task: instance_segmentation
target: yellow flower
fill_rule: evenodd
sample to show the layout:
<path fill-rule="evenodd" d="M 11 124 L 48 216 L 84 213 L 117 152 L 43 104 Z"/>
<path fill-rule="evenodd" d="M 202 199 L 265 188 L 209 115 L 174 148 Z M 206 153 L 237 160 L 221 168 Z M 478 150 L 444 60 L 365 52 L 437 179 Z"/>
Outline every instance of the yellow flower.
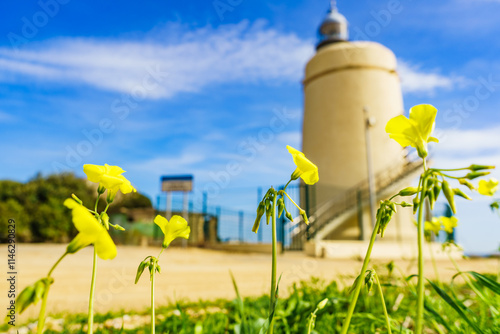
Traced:
<path fill-rule="evenodd" d="M 411 146 L 416 148 L 418 153 L 421 158 L 425 158 L 427 155 L 427 142 L 438 142 L 438 140 L 431 136 L 434 129 L 437 110 L 434 106 L 425 104 L 413 106 L 410 110 L 409 119 L 402 115 L 397 116 L 391 119 L 387 124 L 385 129 L 391 138 L 398 142 L 403 147 Z"/>
<path fill-rule="evenodd" d="M 455 217 L 454 216 L 450 217 L 445 217 L 443 216 L 439 218 L 440 221 L 443 226 L 443 230 L 447 232 L 448 233 L 452 233 L 454 228 L 457 227 L 458 223 L 458 219 Z"/>
<path fill-rule="evenodd" d="M 123 194 L 137 191 L 124 176 L 120 175 L 125 172 L 123 169 L 117 166 L 111 166 L 107 164 L 103 165 L 105 166 L 87 164 L 82 167 L 89 181 L 99 183 L 99 185 L 107 189 L 108 189 L 108 202 L 112 202 L 119 189 Z"/>
<path fill-rule="evenodd" d="M 489 196 L 493 196 L 494 194 L 498 189 L 499 181 L 494 178 L 491 178 L 491 179 L 487 181 L 485 180 L 481 180 L 479 181 L 478 192 L 483 195 Z"/>
<path fill-rule="evenodd" d="M 186 239 L 188 239 L 190 234 L 190 228 L 186 220 L 178 215 L 174 215 L 169 221 L 165 218 L 159 215 L 157 215 L 154 220 L 154 223 L 158 225 L 161 229 L 165 237 L 162 246 L 165 248 L 167 248 L 173 240 L 179 237 Z"/>
<path fill-rule="evenodd" d="M 85 247 L 93 243 L 98 256 L 102 259 L 113 259 L 117 254 L 117 249 L 107 231 L 87 209 L 72 199 L 66 199 L 64 205 L 72 210 L 73 222 L 79 233 L 70 243 L 67 248 L 67 253 L 74 253 L 84 247 Z"/>
<path fill-rule="evenodd" d="M 441 222 L 435 217 L 433 217 L 431 221 L 425 221 L 424 226 L 424 230 L 426 231 L 433 232 L 436 236 L 440 234 L 439 233 L 441 229 Z"/>
<path fill-rule="evenodd" d="M 294 162 L 297 167 L 297 169 L 293 172 L 292 177 L 293 181 L 299 177 L 301 177 L 306 184 L 310 185 L 314 184 L 319 181 L 318 167 L 313 163 L 305 157 L 304 153 L 297 150 L 292 147 L 287 145 L 287 149 L 292 156 Z"/>

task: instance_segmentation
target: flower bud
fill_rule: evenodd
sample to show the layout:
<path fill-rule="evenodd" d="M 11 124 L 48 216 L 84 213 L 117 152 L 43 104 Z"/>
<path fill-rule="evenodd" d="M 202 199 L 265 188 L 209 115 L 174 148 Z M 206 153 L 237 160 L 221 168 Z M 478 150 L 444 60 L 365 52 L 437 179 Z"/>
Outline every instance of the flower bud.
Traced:
<path fill-rule="evenodd" d="M 136 285 L 141 276 L 145 268 L 149 263 L 150 262 L 148 258 L 150 258 L 149 257 L 142 261 L 138 267 L 135 280 L 135 283 Z"/>
<path fill-rule="evenodd" d="M 114 224 L 114 225 L 110 223 L 110 227 L 111 225 L 115 230 L 124 231 L 125 231 L 125 228 L 124 228 L 118 224 Z"/>
<path fill-rule="evenodd" d="M 426 196 L 428 198 L 431 210 L 434 208 L 435 200 L 434 193 L 433 189 L 431 189 L 427 191 Z"/>
<path fill-rule="evenodd" d="M 392 273 L 395 267 L 395 265 L 394 261 L 391 261 L 386 265 L 388 272 L 389 277 Z"/>
<path fill-rule="evenodd" d="M 415 197 L 413 200 L 413 214 L 415 214 L 416 213 L 418 208 L 420 204 L 420 199 L 419 201 L 418 197 Z"/>
<path fill-rule="evenodd" d="M 318 310 L 322 310 L 326 305 L 328 301 L 328 298 L 326 298 L 324 299 L 318 303 L 317 308 Z"/>
<path fill-rule="evenodd" d="M 252 228 L 252 232 L 257 233 L 258 230 L 260 225 L 260 222 L 266 210 L 264 202 L 263 201 L 259 203 L 257 210 L 257 215 L 254 224 Z"/>
<path fill-rule="evenodd" d="M 454 194 L 459 196 L 468 200 L 472 200 L 468 195 L 461 191 L 463 190 L 456 188 L 453 189 Z"/>
<path fill-rule="evenodd" d="M 279 218 L 282 214 L 284 210 L 285 206 L 284 200 L 283 197 L 280 197 L 277 201 L 278 214 L 277 217 Z"/>
<path fill-rule="evenodd" d="M 496 166 L 482 165 L 473 164 L 469 166 L 468 169 L 472 171 L 477 171 L 487 169 L 494 169 L 495 167 Z"/>
<path fill-rule="evenodd" d="M 437 200 L 441 191 L 442 187 L 442 185 L 440 183 L 436 182 L 433 189 L 434 199 Z"/>
<path fill-rule="evenodd" d="M 16 311 L 18 311 L 20 315 L 27 307 L 33 303 L 34 303 L 34 295 L 35 289 L 34 285 L 30 285 L 23 289 L 19 295 L 16 300 Z"/>
<path fill-rule="evenodd" d="M 106 190 L 106 188 L 100 184 L 99 185 L 97 191 L 99 196 L 103 194 Z"/>
<path fill-rule="evenodd" d="M 392 210 L 394 213 L 397 212 L 395 203 L 391 201 L 392 202 L 388 202 L 387 205 L 391 211 Z"/>
<path fill-rule="evenodd" d="M 449 186 L 448 182 L 445 179 L 442 183 L 442 189 L 445 196 L 448 202 L 453 213 L 456 214 L 456 209 L 454 199 L 454 193 L 452 189 Z"/>
<path fill-rule="evenodd" d="M 83 203 L 75 194 L 71 194 L 72 197 L 78 204 L 83 205 Z"/>
<path fill-rule="evenodd" d="M 300 176 L 302 173 L 302 171 L 298 168 L 296 168 L 294 172 L 291 175 L 291 180 L 297 180 Z"/>
<path fill-rule="evenodd" d="M 413 205 L 407 202 L 403 201 L 402 202 L 398 204 L 402 207 L 409 207 L 413 206 Z"/>
<path fill-rule="evenodd" d="M 107 213 L 106 212 L 102 212 L 100 216 L 100 219 L 101 221 L 104 225 L 107 231 L 108 229 L 109 231 L 109 217 Z"/>
<path fill-rule="evenodd" d="M 400 196 L 410 196 L 416 194 L 418 192 L 418 188 L 416 187 L 408 187 L 403 189 L 397 194 Z"/>
<path fill-rule="evenodd" d="M 287 219 L 289 219 L 292 223 L 293 221 L 293 217 L 287 210 L 285 214 L 285 215 Z"/>
<path fill-rule="evenodd" d="M 470 182 L 466 179 L 465 178 L 462 178 L 458 179 L 459 183 L 466 186 L 471 190 L 476 190 L 476 187 Z"/>
<path fill-rule="evenodd" d="M 484 176 L 490 174 L 490 172 L 483 172 L 476 171 L 468 173 L 465 177 L 466 178 L 470 180 L 471 180 L 478 177 Z"/>
<path fill-rule="evenodd" d="M 266 212 L 265 210 L 266 216 L 266 224 L 269 225 L 271 214 L 272 216 L 272 206 L 271 202 L 269 198 L 267 198 L 266 201 Z"/>
<path fill-rule="evenodd" d="M 372 270 L 367 270 L 367 272 L 365 278 L 365 284 L 367 288 L 368 292 L 370 292 L 373 286 L 374 282 L 374 271 Z"/>
<path fill-rule="evenodd" d="M 305 211 L 301 211 L 300 214 L 305 224 L 308 225 L 309 223 L 309 221 L 307 215 Z"/>

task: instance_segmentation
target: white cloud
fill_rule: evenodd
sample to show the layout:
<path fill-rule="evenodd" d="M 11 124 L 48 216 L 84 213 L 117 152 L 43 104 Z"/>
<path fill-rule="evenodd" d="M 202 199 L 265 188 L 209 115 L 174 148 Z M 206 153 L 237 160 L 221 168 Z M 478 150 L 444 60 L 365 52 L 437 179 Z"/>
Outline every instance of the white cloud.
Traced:
<path fill-rule="evenodd" d="M 447 129 L 443 130 L 437 129 L 435 132 L 441 142 L 435 146 L 441 151 L 446 152 L 449 154 L 470 154 L 479 155 L 483 152 L 488 151 L 498 151 L 500 154 L 500 126 L 494 126 L 494 127 L 479 129 Z"/>
<path fill-rule="evenodd" d="M 440 141 L 438 144 L 431 144 L 432 154 L 435 161 L 434 166 L 438 168 L 457 168 L 466 167 L 472 164 L 494 165 L 500 168 L 500 130 L 500 126 L 493 127 L 480 129 L 458 130 L 454 129 L 437 131 L 436 132 Z M 500 170 L 495 169 L 491 171 L 492 176 L 500 178 Z"/>
<path fill-rule="evenodd" d="M 204 155 L 196 153 L 189 153 L 185 152 L 177 156 L 167 156 L 169 157 L 162 156 L 156 157 L 139 163 L 131 164 L 130 169 L 135 171 L 148 173 L 153 174 L 161 175 L 163 173 L 185 173 L 187 169 L 190 172 L 194 165 L 206 159 Z"/>
<path fill-rule="evenodd" d="M 422 93 L 433 94 L 438 89 L 449 89 L 453 87 L 453 79 L 440 74 L 436 71 L 432 72 L 428 72 L 421 70 L 419 66 L 409 64 L 409 63 L 399 59 L 398 62 L 398 71 L 401 77 L 401 85 L 404 93 Z"/>
<path fill-rule="evenodd" d="M 107 40 L 91 38 L 65 38 L 48 41 L 16 51 L 6 48 L 0 48 L 0 80 L 23 81 L 35 79 L 60 83 L 88 84 L 100 89 L 125 93 L 141 90 L 148 98 L 169 98 L 183 92 L 196 92 L 210 85 L 220 83 L 267 81 L 299 81 L 302 76 L 303 68 L 307 60 L 314 52 L 312 42 L 299 39 L 296 35 L 282 33 L 267 27 L 263 22 L 249 23 L 245 21 L 235 25 L 227 25 L 216 28 L 207 27 L 192 31 L 180 30 L 175 25 L 159 34 L 155 32 L 154 37 L 146 36 L 143 41 Z M 150 74 L 152 68 L 161 73 L 160 84 L 156 89 L 145 89 L 144 81 Z M 176 34 L 182 35 L 174 37 L 168 37 Z"/>

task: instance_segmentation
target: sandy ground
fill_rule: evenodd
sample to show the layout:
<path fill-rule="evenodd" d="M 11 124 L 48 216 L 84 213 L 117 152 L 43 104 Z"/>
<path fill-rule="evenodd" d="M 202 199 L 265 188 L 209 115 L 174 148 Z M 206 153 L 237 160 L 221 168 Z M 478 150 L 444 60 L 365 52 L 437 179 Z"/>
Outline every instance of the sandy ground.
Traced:
<path fill-rule="evenodd" d="M 271 256 L 266 254 L 231 253 L 211 250 L 191 248 L 187 249 L 173 248 L 164 252 L 160 259 L 162 273 L 156 278 L 156 306 L 179 300 L 189 300 L 194 301 L 220 298 L 233 299 L 235 295 L 229 273 L 230 269 L 236 278 L 241 294 L 245 296 L 256 296 L 268 293 L 270 277 Z M 143 310 L 150 305 L 150 285 L 147 270 L 137 285 L 133 284 L 138 264 L 148 255 L 158 255 L 159 248 L 119 246 L 118 255 L 114 260 L 98 261 L 95 310 L 100 313 L 110 310 Z M 69 255 L 62 261 L 53 274 L 55 281 L 51 288 L 48 303 L 48 313 L 69 312 L 87 312 L 92 263 L 92 248 L 88 247 L 73 255 Z M 317 276 L 328 281 L 339 279 L 342 284 L 350 285 L 361 266 L 361 261 L 351 259 L 339 260 L 310 258 L 299 252 L 287 252 L 278 258 L 278 273 L 283 273 L 280 289 L 285 293 L 294 282 Z M 58 258 L 65 252 L 65 245 L 41 244 L 17 244 L 17 294 L 25 287 L 45 275 Z M 458 260 L 461 270 L 496 273 L 500 267 L 497 259 Z M 438 265 L 441 279 L 450 278 L 455 272 L 450 261 L 440 261 Z M 15 320 L 19 325 L 38 315 L 39 305 L 28 309 Z M 7 297 L 8 285 L 5 278 L 1 282 L 2 310 L 0 317 L 4 315 L 9 302 Z M 415 261 L 395 261 L 407 274 L 416 273 Z M 3 244 L 1 253 L 5 261 L 4 277 L 7 276 L 7 247 Z M 426 277 L 434 277 L 431 262 L 426 261 Z M 378 261 L 372 265 L 383 265 L 389 261 Z"/>

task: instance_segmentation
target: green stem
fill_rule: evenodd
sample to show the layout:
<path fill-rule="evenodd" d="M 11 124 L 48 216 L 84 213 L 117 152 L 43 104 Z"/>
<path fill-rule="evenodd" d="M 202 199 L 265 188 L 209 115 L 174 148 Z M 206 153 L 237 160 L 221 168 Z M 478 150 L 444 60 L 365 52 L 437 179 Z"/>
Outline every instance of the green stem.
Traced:
<path fill-rule="evenodd" d="M 95 205 L 94 212 L 97 214 L 98 203 L 100 198 L 100 194 L 99 194 L 96 200 Z"/>
<path fill-rule="evenodd" d="M 421 334 L 423 329 L 424 298 L 424 270 L 423 251 L 424 231 L 423 212 L 425 195 L 427 190 L 427 180 L 425 174 L 422 180 L 422 188 L 420 198 L 420 204 L 418 210 L 418 217 L 417 221 L 418 233 L 418 272 L 417 295 L 417 306 L 416 325 L 415 334 Z M 424 160 L 424 170 L 425 168 L 425 158 Z"/>
<path fill-rule="evenodd" d="M 340 334 L 346 334 L 348 330 L 350 323 L 357 301 L 364 280 L 364 276 L 366 272 L 369 262 L 372 250 L 377 234 L 381 221 L 377 220 L 372 233 L 370 241 L 364 260 L 360 273 L 354 284 L 356 284 L 354 291 L 352 293 L 352 297 L 342 329 Z"/>
<path fill-rule="evenodd" d="M 300 212 L 304 211 L 301 207 L 300 209 L 300 205 L 299 207 L 295 202 L 286 192 L 282 191 L 282 193 L 286 195 L 293 205 L 295 205 L 299 211 L 302 211 Z"/>
<path fill-rule="evenodd" d="M 437 285 L 441 286 L 441 283 L 437 266 L 435 259 L 434 253 L 433 251 L 431 242 L 428 242 L 429 250 L 431 258 L 431 259 L 435 273 Z"/>
<path fill-rule="evenodd" d="M 276 298 L 276 282 L 277 260 L 277 242 L 276 219 L 276 214 L 277 194 L 275 193 L 273 197 L 273 204 L 271 213 L 272 217 L 272 262 L 271 283 L 270 302 L 270 306 L 269 310 L 270 316 L 273 312 Z M 272 334 L 274 330 L 274 315 L 269 328 L 268 334 Z"/>
<path fill-rule="evenodd" d="M 163 246 L 158 256 L 157 257 L 157 261 L 158 261 L 160 256 L 163 252 L 165 248 Z"/>
<path fill-rule="evenodd" d="M 68 253 L 67 252 L 63 254 L 52 267 L 48 273 L 47 277 L 50 277 L 52 273 L 56 267 Z"/>
<path fill-rule="evenodd" d="M 391 329 L 390 321 L 386 306 L 385 301 L 383 294 L 383 293 L 379 279 L 377 274 L 375 271 L 375 277 L 378 289 L 380 296 L 381 302 L 383 309 L 386 321 L 387 331 L 390 334 L 392 334 Z"/>
<path fill-rule="evenodd" d="M 57 266 L 68 253 L 64 253 L 56 262 L 49 271 L 46 278 L 47 278 L 47 285 L 44 291 L 43 297 L 42 298 L 42 302 L 39 314 L 38 322 L 37 327 L 37 333 L 39 334 L 43 333 L 43 330 L 45 321 L 46 305 L 48 297 L 49 290 L 51 284 L 49 283 L 51 275 L 54 270 Z"/>
<path fill-rule="evenodd" d="M 447 169 L 443 169 L 439 168 L 440 169 L 434 168 L 432 168 L 432 170 L 437 171 L 457 171 L 466 170 L 470 169 L 468 167 L 464 167 L 464 168 Z"/>
<path fill-rule="evenodd" d="M 311 315 L 308 325 L 308 329 L 307 334 L 310 334 L 313 328 L 316 316 L 317 307 L 316 309 Z"/>
<path fill-rule="evenodd" d="M 453 179 L 458 179 L 456 180 L 464 178 L 462 175 L 462 177 L 458 177 L 445 174 L 440 172 L 439 174 L 443 177 L 445 177 Z"/>
<path fill-rule="evenodd" d="M 47 282 L 46 285 L 42 299 L 42 302 L 38 320 L 37 329 L 37 334 L 42 334 L 45 322 L 45 316 L 47 300 L 48 295 L 50 287 L 50 283 Z"/>
<path fill-rule="evenodd" d="M 97 254 L 95 246 L 94 247 L 93 266 L 90 293 L 89 302 L 88 321 L 88 325 L 87 334 L 92 334 L 93 332 L 93 314 L 94 310 L 93 309 L 95 286 L 96 275 L 97 261 Z"/>
<path fill-rule="evenodd" d="M 155 332 L 155 315 L 154 296 L 154 283 L 155 279 L 156 263 L 157 259 L 153 261 L 153 267 L 151 275 L 151 334 L 154 334 Z"/>

